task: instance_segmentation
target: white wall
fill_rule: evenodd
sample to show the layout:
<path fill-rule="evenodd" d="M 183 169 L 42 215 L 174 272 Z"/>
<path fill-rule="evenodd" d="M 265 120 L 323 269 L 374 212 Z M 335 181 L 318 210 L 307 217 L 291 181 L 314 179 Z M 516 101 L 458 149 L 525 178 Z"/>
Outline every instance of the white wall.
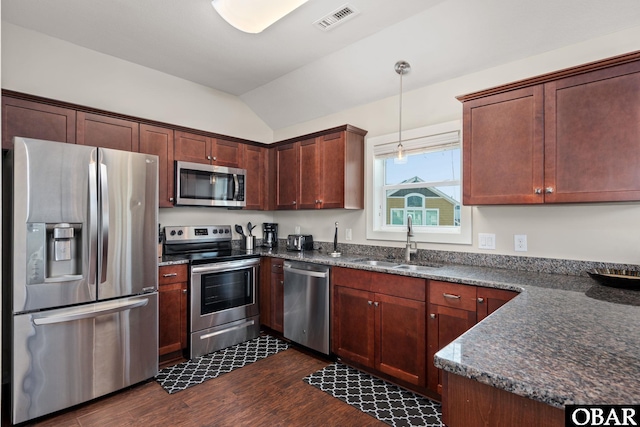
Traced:
<path fill-rule="evenodd" d="M 2 88 L 50 98 L 129 115 L 262 142 L 273 142 L 273 131 L 237 97 L 160 72 L 65 42 L 3 21 L 2 30 Z"/>
<path fill-rule="evenodd" d="M 585 260 L 640 264 L 640 203 L 612 203 L 608 204 L 572 205 L 474 207 L 473 212 L 474 245 L 419 244 L 418 248 Z M 403 94 L 403 130 L 411 129 L 462 118 L 462 104 L 456 100 L 456 96 L 553 71 L 640 49 L 640 26 L 613 34 L 540 55 L 418 89 Z M 396 96 L 287 128 L 276 130 L 275 141 L 317 130 L 347 123 L 368 130 L 367 138 L 397 132 L 398 97 Z M 276 212 L 274 221 L 281 223 L 281 234 L 292 233 L 294 225 L 301 225 L 302 231 L 313 232 L 315 240 L 332 241 L 334 220 L 340 222 L 339 242 L 344 242 L 344 228 L 353 228 L 353 243 L 403 246 L 402 242 L 378 242 L 365 239 L 365 212 L 327 211 L 323 212 L 307 212 L 303 215 L 287 212 Z M 487 251 L 477 249 L 477 233 L 496 233 L 496 251 Z M 526 234 L 528 238 L 528 252 L 514 252 L 513 234 Z M 412 68 L 411 73 L 420 73 L 419 69 Z M 369 191 L 366 200 L 372 199 Z M 411 57 L 403 58 L 411 63 Z M 412 78 L 410 73 L 404 79 Z"/>
<path fill-rule="evenodd" d="M 264 142 L 276 141 L 348 123 L 369 130 L 368 138 L 397 131 L 397 96 L 273 132 L 237 98 L 193 83 L 11 25 L 2 23 L 2 88 L 14 90 L 132 115 Z M 473 233 L 496 233 L 497 240 L 496 254 L 513 254 L 513 234 L 527 234 L 529 251 L 519 255 L 640 264 L 640 203 L 617 203 L 610 204 L 515 207 L 474 207 Z M 455 96 L 547 72 L 640 49 L 640 26 L 604 37 L 419 89 L 404 94 L 403 129 L 409 129 L 459 119 L 462 109 Z M 299 224 L 303 233 L 313 234 L 316 240 L 329 241 L 333 239 L 334 221 L 340 222 L 339 242 L 344 242 L 344 228 L 353 229 L 353 243 L 403 245 L 398 243 L 367 241 L 365 235 L 366 211 L 243 212 L 219 209 L 173 208 L 159 211 L 162 225 L 222 223 L 246 225 L 248 221 L 258 224 L 274 221 L 280 223 L 279 234 L 286 237 Z M 420 248 L 459 251 L 481 252 L 473 245 L 419 244 Z"/>

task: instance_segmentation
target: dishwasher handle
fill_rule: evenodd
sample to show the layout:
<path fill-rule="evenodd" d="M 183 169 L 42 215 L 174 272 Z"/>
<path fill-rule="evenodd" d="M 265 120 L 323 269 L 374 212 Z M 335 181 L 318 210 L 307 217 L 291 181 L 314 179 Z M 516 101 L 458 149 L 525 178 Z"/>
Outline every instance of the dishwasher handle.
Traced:
<path fill-rule="evenodd" d="M 303 269 L 296 268 L 286 264 L 284 266 L 284 271 L 302 275 L 307 276 L 321 278 L 327 278 L 330 272 L 326 271 L 314 271 Z"/>

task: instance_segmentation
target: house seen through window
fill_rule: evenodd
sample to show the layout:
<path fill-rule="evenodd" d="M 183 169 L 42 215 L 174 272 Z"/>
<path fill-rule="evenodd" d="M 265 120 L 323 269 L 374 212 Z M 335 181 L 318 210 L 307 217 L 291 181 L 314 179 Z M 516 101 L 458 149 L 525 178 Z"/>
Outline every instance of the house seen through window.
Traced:
<path fill-rule="evenodd" d="M 454 121 L 403 132 L 403 144 L 406 162 L 400 163 L 396 161 L 397 134 L 384 135 L 371 139 L 372 179 L 371 201 L 373 214 L 368 221 L 367 237 L 372 239 L 395 240 L 406 240 L 407 218 L 411 215 L 415 240 L 426 242 L 471 244 L 471 208 L 462 205 L 461 146 L 460 121 Z"/>

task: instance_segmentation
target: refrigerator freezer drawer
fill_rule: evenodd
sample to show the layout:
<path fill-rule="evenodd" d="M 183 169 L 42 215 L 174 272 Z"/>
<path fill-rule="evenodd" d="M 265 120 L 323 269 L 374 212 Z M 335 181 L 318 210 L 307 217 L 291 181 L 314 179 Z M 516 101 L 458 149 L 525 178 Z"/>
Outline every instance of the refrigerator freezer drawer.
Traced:
<path fill-rule="evenodd" d="M 19 423 L 90 400 L 155 376 L 158 371 L 158 327 L 157 323 L 158 303 L 157 292 L 134 297 L 130 297 L 68 308 L 14 316 L 12 392 L 12 423 Z"/>

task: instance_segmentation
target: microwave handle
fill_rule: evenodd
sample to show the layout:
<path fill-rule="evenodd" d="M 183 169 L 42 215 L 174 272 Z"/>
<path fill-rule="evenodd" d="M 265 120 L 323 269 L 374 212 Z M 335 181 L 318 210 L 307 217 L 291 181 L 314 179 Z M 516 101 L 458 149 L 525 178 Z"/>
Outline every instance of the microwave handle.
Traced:
<path fill-rule="evenodd" d="M 238 176 L 237 174 L 233 174 L 234 184 L 234 193 L 233 200 L 237 200 L 238 195 L 239 191 L 239 181 Z"/>

